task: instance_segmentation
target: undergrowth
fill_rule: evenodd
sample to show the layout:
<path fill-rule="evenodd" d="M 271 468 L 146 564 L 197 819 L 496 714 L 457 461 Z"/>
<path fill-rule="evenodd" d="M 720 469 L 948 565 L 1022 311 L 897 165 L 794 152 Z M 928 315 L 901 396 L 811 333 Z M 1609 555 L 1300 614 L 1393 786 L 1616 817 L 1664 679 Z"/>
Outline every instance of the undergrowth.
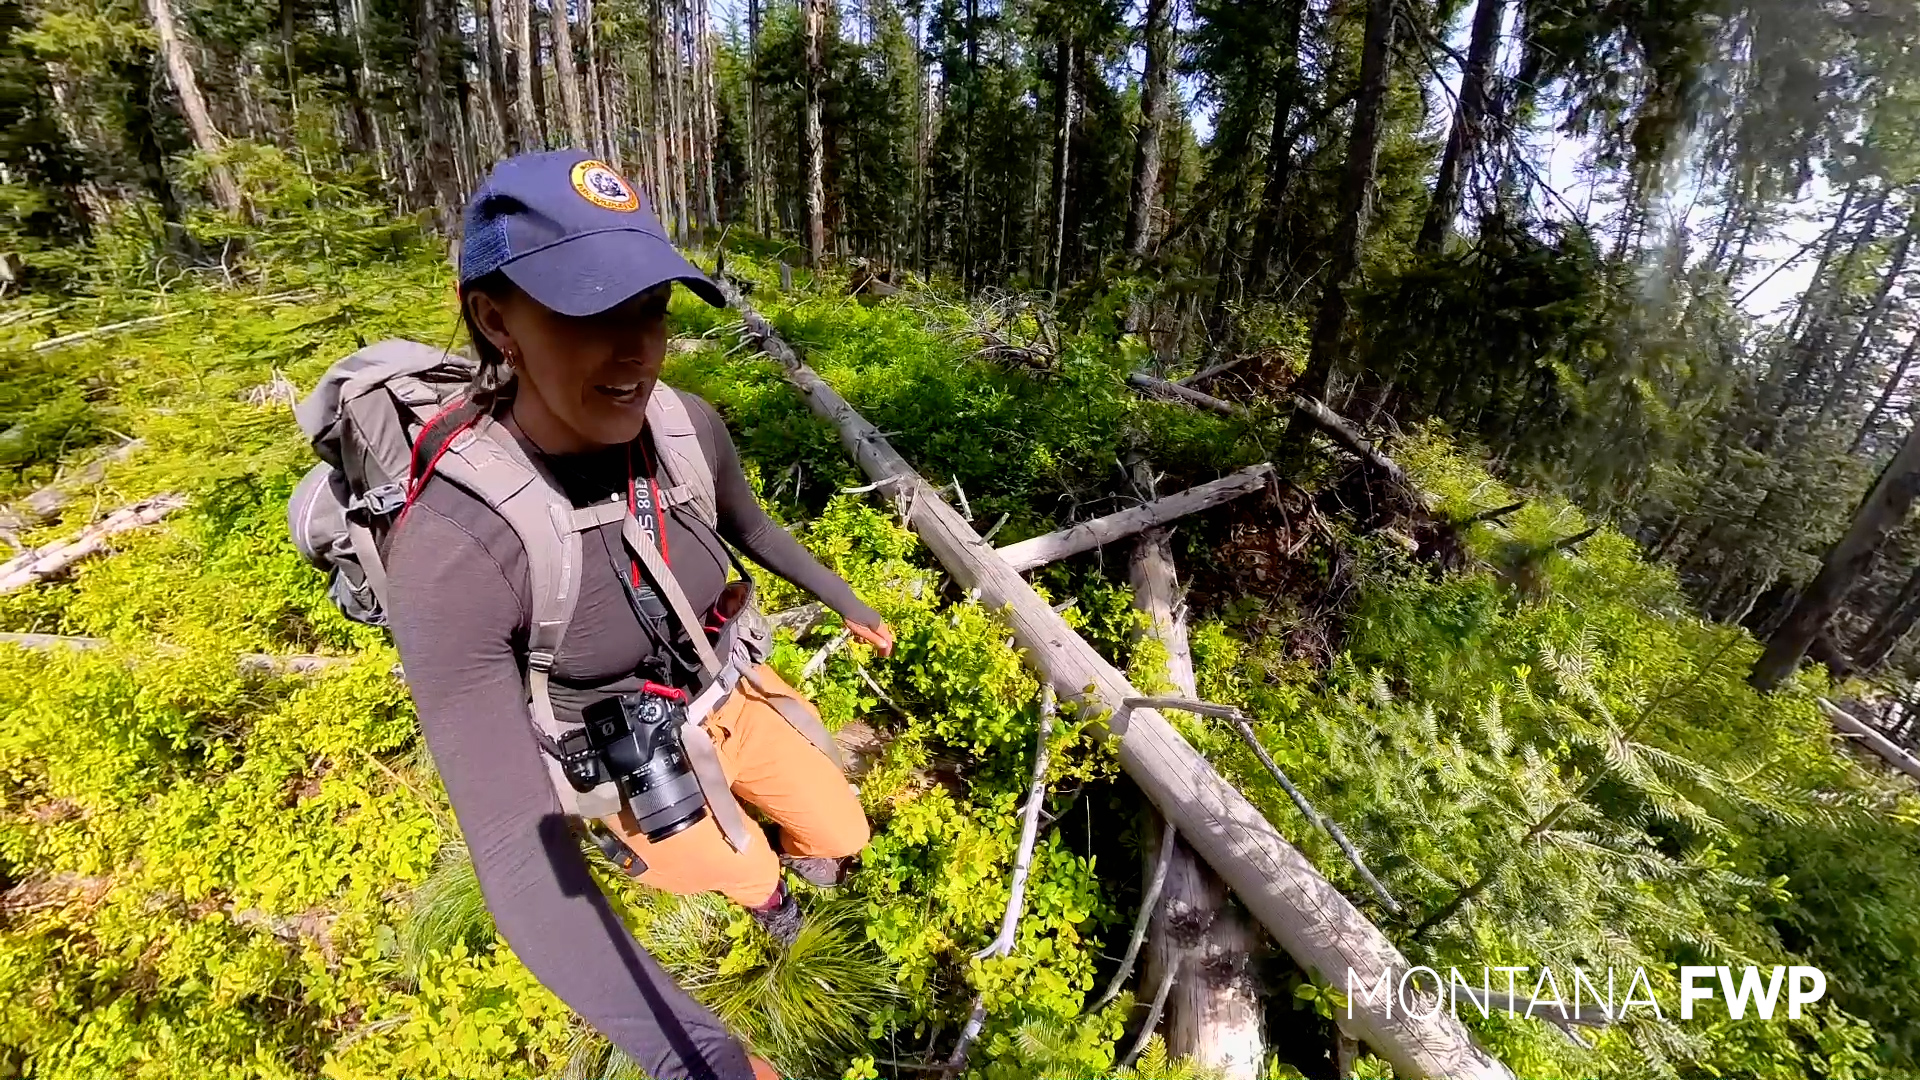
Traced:
<path fill-rule="evenodd" d="M 344 621 L 284 537 L 283 500 L 309 461 L 285 397 L 358 345 L 395 334 L 446 343 L 453 331 L 448 274 L 427 252 L 271 286 L 312 290 L 292 302 L 188 287 L 159 299 L 177 318 L 24 358 L 31 340 L 153 310 L 82 304 L 1 327 L 0 460 L 17 495 L 127 435 L 144 446 L 82 493 L 68 520 L 168 490 L 192 499 L 160 528 L 125 536 L 66 580 L 0 596 L 0 630 L 105 638 L 92 650 L 0 650 L 0 1075 L 282 1077 L 617 1075 L 630 1067 L 529 976 L 493 932 L 383 634 Z M 1690 1024 L 1635 1018 L 1580 1049 L 1538 1021 L 1472 1018 L 1474 1030 L 1520 1076 L 1898 1076 L 1913 1067 L 1920 810 L 1910 793 L 1835 751 L 1810 678 L 1764 699 L 1742 681 L 1755 643 L 1692 617 L 1671 578 L 1611 529 L 1566 552 L 1552 542 L 1586 525 L 1564 502 L 1535 497 L 1508 528 L 1473 526 L 1468 571 L 1444 576 L 1379 538 L 1340 533 L 1357 566 L 1342 648 L 1329 671 L 1308 667 L 1267 624 L 1215 612 L 1192 635 L 1202 696 L 1246 707 L 1266 748 L 1353 839 L 1409 915 L 1386 914 L 1227 729 L 1175 716 L 1186 735 L 1419 963 L 1645 967 L 1669 1004 L 1675 963 L 1815 963 L 1828 973 L 1832 998 L 1797 1022 Z M 973 960 L 1000 925 L 1036 729 L 1038 689 L 996 616 L 957 592 L 884 502 L 845 490 L 863 479 L 769 365 L 736 349 L 725 316 L 678 295 L 675 328 L 705 342 L 672 358 L 667 378 L 719 405 L 773 510 L 889 620 L 900 645 L 887 660 L 856 644 L 834 653 L 806 686 L 831 727 L 862 723 L 880 735 L 859 791 L 876 831 L 859 871 L 838 895 L 804 894 L 810 928 L 785 955 L 737 907 L 643 891 L 597 863 L 602 882 L 643 944 L 759 1051 L 798 1076 L 876 1077 L 950 1049 L 977 994 L 989 1012 L 970 1070 L 979 1077 L 1198 1076 L 1155 1042 L 1133 1070 L 1115 1069 L 1136 1015 L 1129 996 L 1082 1018 L 1127 934 L 1136 859 L 1110 864 L 1132 826 L 1112 749 L 1068 723 L 1051 746 L 1048 813 L 1012 955 Z M 1044 377 L 993 368 L 925 328 L 905 304 L 858 305 L 826 287 L 783 298 L 751 262 L 762 308 L 820 371 L 937 483 L 958 484 L 976 525 L 1005 543 L 1105 509 L 1134 454 L 1170 473 L 1165 490 L 1264 457 L 1262 428 L 1140 400 L 1122 384 L 1123 359 L 1079 338 Z M 1129 592 L 1086 560 L 1037 575 L 1088 640 L 1147 684 L 1161 656 L 1134 645 Z M 1396 448 L 1448 516 L 1514 500 L 1473 463 L 1432 434 Z M 333 654 L 350 661 L 308 678 L 242 673 L 243 654 Z M 830 617 L 773 656 L 790 680 L 837 629 Z M 1338 997 L 1308 983 L 1274 1007 L 1331 1011 Z M 764 580 L 771 608 L 802 600 L 784 581 Z M 32 544 L 71 531 L 59 524 L 21 533 Z M 1206 557 L 1199 525 L 1185 552 Z"/>

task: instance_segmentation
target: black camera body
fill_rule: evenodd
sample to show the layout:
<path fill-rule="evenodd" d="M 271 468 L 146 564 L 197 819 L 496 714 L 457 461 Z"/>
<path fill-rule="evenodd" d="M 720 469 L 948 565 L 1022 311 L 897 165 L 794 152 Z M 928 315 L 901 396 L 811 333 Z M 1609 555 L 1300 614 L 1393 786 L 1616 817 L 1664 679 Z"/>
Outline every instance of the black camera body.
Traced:
<path fill-rule="evenodd" d="M 700 822 L 707 814 L 704 796 L 681 747 L 680 728 L 686 717 L 683 692 L 649 683 L 640 691 L 606 699 L 584 711 L 585 734 L 595 753 L 578 768 L 568 768 L 569 782 L 582 792 L 609 778 L 615 783 L 649 842 L 660 842 Z M 584 775 L 591 765 L 594 776 Z"/>

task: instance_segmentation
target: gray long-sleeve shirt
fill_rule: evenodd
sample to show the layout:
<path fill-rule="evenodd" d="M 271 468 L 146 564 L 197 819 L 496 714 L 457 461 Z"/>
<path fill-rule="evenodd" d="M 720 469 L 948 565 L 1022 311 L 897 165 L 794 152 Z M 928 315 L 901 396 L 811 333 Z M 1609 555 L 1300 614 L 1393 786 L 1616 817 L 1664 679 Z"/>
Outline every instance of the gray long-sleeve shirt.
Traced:
<path fill-rule="evenodd" d="M 553 790 L 527 715 L 525 659 L 531 588 L 526 552 L 503 518 L 446 479 L 430 479 L 395 531 L 388 555 L 390 622 L 425 735 L 473 859 L 480 885 L 499 932 L 537 978 L 650 1074 L 660 1080 L 751 1080 L 746 1054 L 720 1021 L 679 989 L 622 925 L 594 883 Z M 599 698 L 638 689 L 640 670 L 657 650 L 617 574 L 628 562 L 615 525 L 585 535 L 582 593 L 553 670 L 554 699 L 560 716 L 571 719 Z M 723 423 L 708 404 L 685 394 L 715 479 L 720 534 L 751 558 L 816 596 L 850 621 L 876 627 L 880 617 L 765 513 L 749 487 Z M 675 511 L 664 522 L 671 569 L 692 606 L 703 612 L 719 597 L 729 563 L 709 532 Z M 546 459 L 577 505 L 602 501 L 629 483 L 627 447 Z"/>

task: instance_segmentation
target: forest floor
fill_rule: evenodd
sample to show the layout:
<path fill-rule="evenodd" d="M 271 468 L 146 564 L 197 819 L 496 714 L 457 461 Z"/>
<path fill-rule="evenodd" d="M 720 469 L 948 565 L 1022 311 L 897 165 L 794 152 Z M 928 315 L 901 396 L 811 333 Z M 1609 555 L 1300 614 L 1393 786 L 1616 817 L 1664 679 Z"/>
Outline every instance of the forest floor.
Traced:
<path fill-rule="evenodd" d="M 56 580 L 0 594 L 0 631 L 104 639 L 99 649 L 0 649 L 0 1077 L 313 1077 L 611 1075 L 621 1066 L 495 939 L 384 634 L 343 620 L 285 536 L 284 499 L 312 460 L 289 407 L 334 359 L 389 335 L 451 345 L 457 329 L 445 265 L 420 254 L 245 291 L 185 288 L 152 302 L 81 297 L 0 308 L 0 456 L 11 497 L 78 475 L 60 520 L 9 527 L 12 543 L 46 545 L 118 507 L 171 492 L 186 505 Z M 1550 492 L 1513 492 L 1437 431 L 1390 446 L 1448 522 L 1526 498 L 1517 513 L 1463 528 L 1445 569 L 1320 499 L 1343 479 L 1340 462 L 1179 526 L 1175 552 L 1192 585 L 1194 657 L 1202 696 L 1245 708 L 1267 750 L 1358 845 L 1408 917 L 1384 912 L 1228 729 L 1185 719 L 1181 731 L 1418 964 L 1645 970 L 1665 1014 L 1638 1013 L 1577 1045 L 1544 1022 L 1465 1014 L 1487 1047 L 1522 1077 L 1912 1077 L 1919 1043 L 1920 804 L 1907 781 L 1837 750 L 1810 676 L 1765 698 L 1743 681 L 1758 646 L 1742 631 L 1700 621 L 1669 574 L 1611 528 L 1563 548 L 1589 521 Z M 1007 958 L 971 959 L 999 926 L 1034 747 L 1037 687 L 994 615 L 954 588 L 885 504 L 847 489 L 864 480 L 770 364 L 738 344 L 736 319 L 678 296 L 668 381 L 715 402 L 767 504 L 886 616 L 900 640 L 893 658 L 846 646 L 804 683 L 831 725 L 872 732 L 860 788 L 876 837 L 847 888 L 803 896 L 810 927 L 787 953 L 724 902 L 675 899 L 602 875 L 639 937 L 691 990 L 792 1076 L 917 1076 L 951 1049 L 976 993 L 989 1009 L 972 1076 L 1198 1076 L 1154 1047 L 1133 1071 L 1116 1068 L 1137 1015 L 1130 995 L 1083 1017 L 1124 945 L 1139 894 L 1138 799 L 1087 731 L 1063 730 L 1052 745 L 1048 814 L 1016 947 Z M 1277 430 L 1138 398 L 1123 382 L 1133 351 L 1071 335 L 1041 371 L 994 366 L 903 296 L 869 306 L 832 279 L 780 295 L 766 267 L 742 261 L 763 314 L 932 481 L 963 488 L 976 526 L 1009 543 L 1125 502 L 1124 460 L 1149 460 L 1165 493 L 1265 458 Z M 1813 964 L 1827 973 L 1829 999 L 1794 1021 L 1678 1020 L 1677 964 Z M 1155 683 L 1115 553 L 1043 568 L 1033 578 L 1108 659 Z M 1277 1076 L 1327 1076 L 1337 989 L 1307 981 L 1281 956 L 1262 956 Z M 837 630 L 832 618 L 780 643 L 773 663 L 791 679 Z M 313 673 L 262 672 L 239 663 L 252 654 L 336 656 L 346 661 Z M 59 333 L 155 316 L 125 330 L 35 350 Z M 128 438 L 141 446 L 88 479 L 81 467 Z M 1418 928 L 1469 887 L 1477 898 L 1434 927 Z M 766 580 L 770 608 L 799 601 L 789 585 Z"/>

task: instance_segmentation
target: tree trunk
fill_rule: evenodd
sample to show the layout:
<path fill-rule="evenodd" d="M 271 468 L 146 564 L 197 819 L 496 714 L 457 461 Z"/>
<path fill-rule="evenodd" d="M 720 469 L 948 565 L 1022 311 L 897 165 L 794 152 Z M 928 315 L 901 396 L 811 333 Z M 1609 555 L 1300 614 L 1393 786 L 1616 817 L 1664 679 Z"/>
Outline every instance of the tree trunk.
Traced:
<path fill-rule="evenodd" d="M 1851 650 L 1854 669 L 1860 672 L 1870 672 L 1881 665 L 1920 619 L 1920 566 L 1916 566 L 1895 596 L 1861 635 Z"/>
<path fill-rule="evenodd" d="M 357 20 L 341 7 L 340 0 L 331 0 L 331 15 L 341 38 L 351 38 L 355 45 L 353 57 L 339 59 L 338 69 L 346 96 L 345 106 L 348 114 L 344 144 L 351 153 L 364 154 L 373 149 L 372 123 L 367 111 L 367 86 L 364 77 L 364 52 L 360 45 L 360 32 Z"/>
<path fill-rule="evenodd" d="M 549 22 L 555 73 L 565 125 L 571 147 L 594 153 L 588 137 L 580 85 L 576 70 L 575 56 L 567 0 L 549 0 L 552 6 Z"/>
<path fill-rule="evenodd" d="M 695 104 L 694 117 L 697 121 L 699 202 L 704 223 L 709 228 L 718 228 L 717 181 L 714 151 L 718 140 L 710 9 L 707 0 L 694 0 L 691 27 L 691 46 L 694 63 Z"/>
<path fill-rule="evenodd" d="M 755 231 L 763 236 L 769 233 L 764 193 L 762 156 L 760 145 L 764 130 L 762 119 L 761 94 L 758 65 L 761 11 L 761 0 L 748 0 L 748 107 L 746 119 L 746 162 L 750 212 Z"/>
<path fill-rule="evenodd" d="M 1873 302 L 1865 316 L 1831 386 L 1823 400 L 1815 425 L 1841 403 L 1851 389 L 1857 369 L 1887 311 L 1891 295 L 1906 267 L 1916 229 L 1920 229 L 1920 198 L 1916 198 L 1916 203 L 1908 222 L 1890 254 Z"/>
<path fill-rule="evenodd" d="M 187 44 L 176 24 L 170 0 L 146 0 L 169 78 L 178 96 L 194 142 L 201 153 L 210 156 L 217 154 L 225 143 L 209 112 L 190 59 Z M 215 203 L 222 210 L 230 214 L 242 213 L 243 200 L 235 180 L 224 164 L 214 164 L 209 171 L 209 182 Z"/>
<path fill-rule="evenodd" d="M 805 97 L 802 137 L 802 156 L 805 189 L 806 243 L 810 266 L 820 267 L 826 254 L 823 136 L 821 122 L 821 102 L 824 80 L 822 35 L 828 0 L 801 0 L 804 27 Z"/>
<path fill-rule="evenodd" d="M 1888 533 L 1903 521 L 1920 487 L 1920 424 L 1915 425 L 1857 510 L 1848 532 L 1828 552 L 1821 570 L 1801 594 L 1791 612 L 1771 636 L 1748 681 L 1762 691 L 1772 690 L 1791 674 L 1815 636 L 1824 631 L 1835 610 L 1868 567 L 1876 549 Z"/>
<path fill-rule="evenodd" d="M 977 104 L 980 82 L 979 57 L 979 0 L 966 0 L 966 64 L 967 76 L 962 145 L 963 179 L 961 234 L 961 278 L 963 291 L 970 295 L 976 291 L 976 270 L 973 238 L 977 199 Z"/>
<path fill-rule="evenodd" d="M 1861 190 L 1862 181 L 1856 178 L 1849 184 L 1837 209 L 1833 225 L 1827 233 L 1807 288 L 1803 293 L 1783 340 L 1790 343 L 1798 341 L 1806 320 L 1815 305 L 1815 299 L 1828 284 L 1829 271 L 1853 205 Z M 1776 379 L 1781 365 L 1775 364 Z"/>
<path fill-rule="evenodd" d="M 1416 251 L 1429 255 L 1439 253 L 1461 208 L 1466 177 L 1473 167 L 1485 132 L 1494 61 L 1499 47 L 1504 0 L 1479 0 L 1473 21 L 1469 51 L 1463 71 L 1458 107 L 1441 162 L 1430 206 L 1416 243 Z"/>
<path fill-rule="evenodd" d="M 1152 213 L 1161 165 L 1161 147 L 1172 40 L 1169 0 L 1147 0 L 1142 33 L 1145 49 L 1145 61 L 1141 91 L 1141 113 L 1131 185 L 1129 211 L 1124 238 L 1125 251 L 1136 258 L 1145 254 L 1152 234 Z"/>
<path fill-rule="evenodd" d="M 502 44 L 506 36 L 501 31 L 502 6 L 509 0 L 476 0 L 476 15 L 478 22 L 476 40 L 485 77 L 488 103 L 494 125 L 501 138 L 497 151 L 508 157 L 520 151 L 520 138 L 508 92 L 508 82 Z"/>
<path fill-rule="evenodd" d="M 1334 369 L 1339 360 L 1348 310 L 1347 292 L 1358 272 L 1362 247 L 1367 231 L 1371 189 L 1376 168 L 1381 118 L 1391 76 L 1391 54 L 1395 28 L 1395 0 L 1369 0 L 1358 94 L 1355 105 L 1330 266 L 1313 331 L 1308 365 L 1295 386 L 1295 393 L 1322 401 L 1327 397 Z M 1289 424 L 1290 442 L 1304 437 L 1304 425 L 1296 418 Z"/>
<path fill-rule="evenodd" d="M 669 137 L 672 142 L 674 167 L 670 179 L 673 191 L 675 236 L 684 244 L 689 236 L 692 213 L 688 198 L 688 174 L 692 167 L 692 143 L 688 133 L 688 59 L 686 47 L 686 0 L 671 0 L 669 40 L 673 65 L 668 81 Z"/>
<path fill-rule="evenodd" d="M 597 155 L 608 158 L 617 172 L 620 168 L 617 155 L 614 151 L 601 80 L 601 67 L 598 57 L 592 0 L 581 0 L 581 21 L 586 44 L 586 60 L 587 120 L 590 130 L 588 150 Z"/>
<path fill-rule="evenodd" d="M 1267 489 L 1273 482 L 1273 467 L 1266 463 L 1245 467 L 1218 479 L 1143 504 L 996 549 L 996 554 L 1016 570 L 1023 572 L 1110 544 L 1126 537 L 1164 526 L 1180 518 Z"/>
<path fill-rule="evenodd" d="M 449 0 L 416 0 L 413 11 L 415 39 L 418 46 L 414 57 L 425 138 L 424 177 L 428 190 L 422 193 L 436 205 L 439 226 L 445 235 L 453 235 L 456 214 L 462 202 L 450 134 L 441 61 L 441 21 L 435 5 Z"/>
<path fill-rule="evenodd" d="M 1225 1080 L 1258 1080 L 1265 1055 L 1263 1019 L 1258 989 L 1250 968 L 1257 937 L 1246 917 L 1230 899 L 1226 884 L 1201 861 L 1183 838 L 1177 838 L 1159 906 L 1150 926 L 1140 986 L 1157 987 L 1169 971 L 1180 972 L 1163 1007 L 1163 1034 L 1169 1058 L 1192 1057 Z M 1156 851 L 1164 819 L 1150 810 L 1146 835 L 1147 851 Z"/>
<path fill-rule="evenodd" d="M 493 0 L 497 4 L 504 5 L 509 25 L 509 36 L 512 40 L 517 84 L 515 88 L 516 126 L 519 136 L 519 150 L 523 152 L 545 148 L 535 103 L 536 71 L 533 51 L 535 38 L 532 27 L 531 0 Z"/>
<path fill-rule="evenodd" d="M 167 245 L 170 249 L 191 255 L 197 253 L 197 244 L 185 229 L 183 209 L 166 169 L 166 156 L 157 136 L 151 102 L 154 80 L 152 50 L 141 44 L 129 49 L 125 58 L 115 63 L 116 72 L 130 89 L 122 115 L 124 137 L 134 149 L 140 168 L 142 184 L 159 209 Z"/>
<path fill-rule="evenodd" d="M 528 21 L 527 39 L 532 100 L 536 126 L 543 149 L 557 149 L 563 133 L 556 131 L 547 92 L 543 58 L 545 41 L 550 37 L 543 25 L 546 21 L 537 0 L 526 0 Z"/>
<path fill-rule="evenodd" d="M 1054 102 L 1054 139 L 1052 173 L 1050 230 L 1046 268 L 1048 289 L 1056 295 L 1061 287 L 1068 189 L 1068 171 L 1074 101 L 1074 38 L 1071 30 L 1063 30 L 1058 40 Z"/>
<path fill-rule="evenodd" d="M 1901 354 L 1882 388 L 1880 395 L 1864 420 L 1848 452 L 1856 454 L 1871 436 L 1888 404 L 1903 383 L 1906 373 L 1916 356 L 1916 351 L 1920 349 L 1920 331 L 1916 331 Z"/>
<path fill-rule="evenodd" d="M 651 87 L 651 125 L 654 135 L 654 176 L 656 205 L 663 228 L 674 229 L 674 193 L 671 177 L 676 167 L 673 140 L 668 68 L 666 56 L 671 30 L 663 0 L 649 0 L 649 71 Z"/>
<path fill-rule="evenodd" d="M 1265 162 L 1265 176 L 1249 265 L 1248 292 L 1255 296 L 1264 295 L 1272 275 L 1274 258 L 1282 225 L 1285 196 L 1291 177 L 1294 146 L 1300 131 L 1292 119 L 1300 88 L 1298 61 L 1304 4 L 1290 1 L 1282 11 L 1281 35 L 1284 51 L 1277 65 L 1273 95 L 1273 113 Z"/>
<path fill-rule="evenodd" d="M 366 40 L 369 17 L 364 0 L 347 0 L 352 21 L 356 55 L 359 65 L 361 93 L 364 99 L 370 101 L 374 98 L 381 83 L 371 64 L 371 53 Z M 370 110 L 362 110 L 367 127 L 367 139 L 371 148 L 383 186 L 389 182 L 392 174 L 388 156 L 386 140 L 377 115 Z"/>

